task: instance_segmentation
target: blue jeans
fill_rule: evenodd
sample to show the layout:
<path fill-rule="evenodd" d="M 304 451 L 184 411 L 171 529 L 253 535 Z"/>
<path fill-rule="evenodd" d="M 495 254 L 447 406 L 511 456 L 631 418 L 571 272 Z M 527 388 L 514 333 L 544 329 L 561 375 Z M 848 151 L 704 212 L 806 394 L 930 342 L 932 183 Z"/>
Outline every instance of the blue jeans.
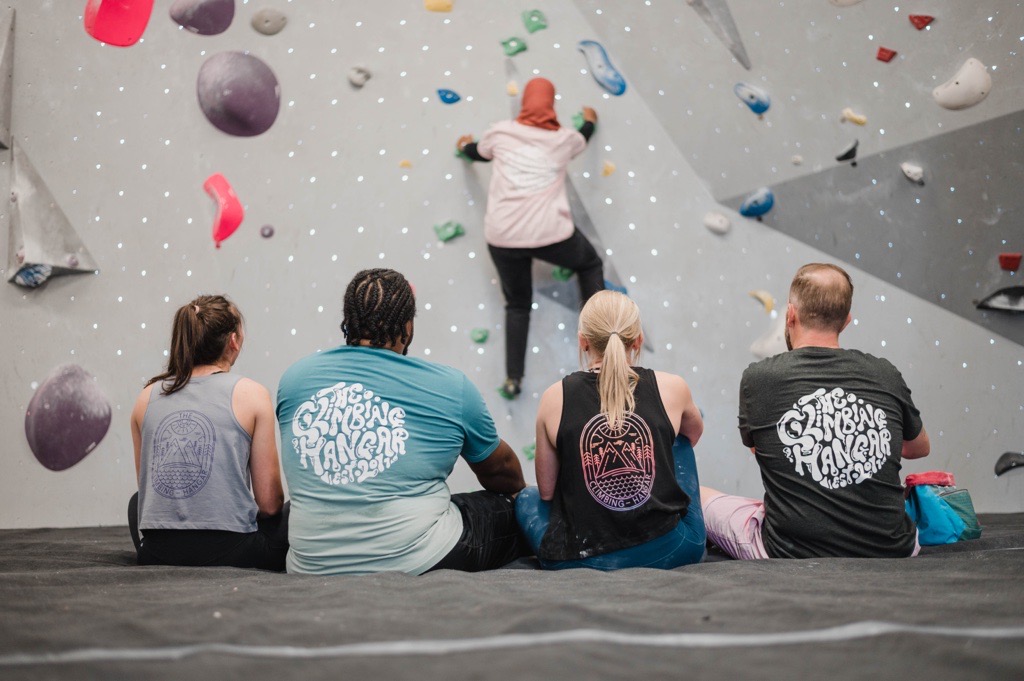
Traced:
<path fill-rule="evenodd" d="M 699 484 L 693 448 L 687 438 L 678 436 L 673 447 L 676 480 L 690 499 L 688 513 L 675 528 L 664 535 L 639 545 L 583 559 L 563 561 L 539 560 L 543 568 L 552 570 L 583 567 L 607 571 L 633 567 L 668 569 L 703 561 L 706 553 L 706 536 L 700 499 Z M 534 553 L 538 550 L 550 521 L 550 503 L 542 500 L 536 487 L 530 487 L 523 490 L 516 499 L 516 517 Z"/>

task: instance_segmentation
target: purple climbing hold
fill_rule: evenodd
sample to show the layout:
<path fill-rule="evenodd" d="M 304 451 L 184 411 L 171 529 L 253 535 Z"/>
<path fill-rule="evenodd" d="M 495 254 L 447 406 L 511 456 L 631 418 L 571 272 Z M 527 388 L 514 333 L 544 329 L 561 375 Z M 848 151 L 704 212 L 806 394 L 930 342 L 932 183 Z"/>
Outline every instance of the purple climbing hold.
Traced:
<path fill-rule="evenodd" d="M 171 7 L 169 13 L 172 19 L 187 30 L 202 35 L 216 35 L 225 32 L 232 22 L 235 11 L 235 0 L 176 0 Z"/>
<path fill-rule="evenodd" d="M 264 238 L 270 238 L 274 236 L 275 230 L 273 226 L 269 224 L 261 226 L 260 235 Z"/>
<path fill-rule="evenodd" d="M 25 431 L 30 448 L 39 462 L 49 470 L 60 471 L 72 467 L 90 453 L 106 435 L 111 421 L 111 406 L 91 375 L 78 365 L 69 364 L 59 366 L 47 377 L 29 402 L 25 420 Z"/>
<path fill-rule="evenodd" d="M 242 52 L 226 52 L 211 56 L 200 68 L 197 84 L 197 94 L 200 106 L 206 116 L 215 127 L 228 134 L 245 137 L 258 135 L 269 129 L 276 119 L 280 106 L 280 87 L 276 77 L 268 65 L 256 57 Z"/>

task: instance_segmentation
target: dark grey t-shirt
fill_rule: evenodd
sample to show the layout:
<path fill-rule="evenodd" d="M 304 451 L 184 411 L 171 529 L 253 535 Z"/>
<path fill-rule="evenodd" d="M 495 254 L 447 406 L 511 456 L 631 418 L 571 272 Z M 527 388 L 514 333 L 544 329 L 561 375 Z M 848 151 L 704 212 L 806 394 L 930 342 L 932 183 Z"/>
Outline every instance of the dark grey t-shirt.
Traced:
<path fill-rule="evenodd" d="M 766 518 L 761 532 L 767 553 L 774 558 L 805 558 L 825 556 L 878 557 L 905 557 L 913 552 L 916 528 L 905 512 L 900 476 L 902 443 L 920 435 L 922 422 L 901 374 L 890 362 L 859 351 L 816 347 L 793 350 L 750 365 L 744 372 L 740 387 L 739 428 L 744 445 L 755 447 L 765 489 Z"/>

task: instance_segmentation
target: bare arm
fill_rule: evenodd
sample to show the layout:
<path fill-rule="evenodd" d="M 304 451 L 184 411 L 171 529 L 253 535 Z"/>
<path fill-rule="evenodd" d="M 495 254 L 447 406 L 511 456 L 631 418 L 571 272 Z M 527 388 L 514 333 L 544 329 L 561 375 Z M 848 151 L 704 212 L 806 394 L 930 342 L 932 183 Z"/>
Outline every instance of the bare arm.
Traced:
<path fill-rule="evenodd" d="M 249 432 L 252 438 L 249 463 L 253 494 L 261 516 L 271 516 L 280 513 L 284 500 L 275 430 L 275 415 L 270 394 L 264 386 L 252 380 L 244 378 L 237 383 L 233 397 L 233 407 L 240 424 Z"/>
<path fill-rule="evenodd" d="M 690 442 L 692 446 L 696 445 L 703 432 L 704 426 L 702 417 L 699 410 L 693 400 L 692 394 L 685 380 L 680 376 L 663 372 L 655 372 L 659 390 L 665 409 L 677 430 L 677 434 L 685 436 Z"/>
<path fill-rule="evenodd" d="M 148 405 L 151 392 L 155 386 L 151 385 L 145 388 L 139 395 L 132 410 L 130 421 L 134 452 L 134 458 L 137 480 L 137 485 L 140 476 L 141 468 L 141 458 L 142 440 L 141 427 Z"/>
<path fill-rule="evenodd" d="M 916 459 L 926 457 L 930 452 L 930 440 L 926 431 L 923 427 L 917 437 L 912 440 L 904 440 L 902 448 L 902 457 L 906 459 Z"/>
<path fill-rule="evenodd" d="M 502 494 L 516 494 L 526 486 L 519 460 L 515 453 L 505 441 L 501 440 L 497 448 L 484 460 L 476 463 L 468 463 L 471 469 L 481 484 L 486 490 Z"/>
<path fill-rule="evenodd" d="M 562 386 L 560 382 L 549 387 L 542 396 L 539 406 L 536 427 L 535 470 L 541 499 L 549 501 L 553 498 L 559 473 L 559 462 L 555 445 L 562 410 L 563 398 Z"/>

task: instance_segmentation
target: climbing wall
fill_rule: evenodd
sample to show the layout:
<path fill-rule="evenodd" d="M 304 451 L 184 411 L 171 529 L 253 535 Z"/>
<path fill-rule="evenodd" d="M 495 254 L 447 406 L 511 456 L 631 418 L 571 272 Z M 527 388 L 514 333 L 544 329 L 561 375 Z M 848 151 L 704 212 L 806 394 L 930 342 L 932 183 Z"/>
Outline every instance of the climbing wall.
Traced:
<path fill-rule="evenodd" d="M 495 392 L 503 377 L 501 294 L 480 232 L 489 170 L 454 158 L 454 140 L 508 116 L 516 104 L 508 89 L 540 74 L 556 82 L 563 124 L 584 104 L 599 111 L 598 132 L 571 170 L 576 212 L 603 248 L 610 277 L 639 302 L 650 340 L 644 363 L 685 376 L 706 416 L 706 433 L 696 450 L 702 481 L 729 491 L 760 494 L 758 468 L 735 434 L 736 388 L 754 343 L 778 323 L 750 291 L 783 305 L 791 273 L 807 261 L 840 261 L 855 278 L 854 323 L 843 342 L 890 359 L 904 372 L 933 439 L 933 455 L 906 470 L 950 469 L 983 511 L 1023 509 L 1019 474 L 992 475 L 999 454 L 1024 447 L 1024 319 L 976 311 L 970 301 L 1020 278 L 998 268 L 997 253 L 1023 250 L 1018 175 L 1024 15 L 1016 2 L 895 6 L 871 0 L 843 9 L 823 0 L 766 6 L 753 0 L 705 1 L 490 3 L 456 0 L 452 12 L 428 12 L 418 0 L 388 3 L 237 1 L 226 29 L 211 35 L 181 28 L 159 2 L 139 41 L 125 48 L 101 43 L 85 32 L 81 3 L 0 3 L 13 10 L 12 151 L 0 151 L 16 199 L 2 216 L 5 227 L 46 224 L 66 239 L 22 254 L 54 270 L 39 288 L 2 284 L 4 377 L 0 423 L 10 435 L 0 462 L 0 528 L 123 523 L 124 506 L 135 485 L 128 417 L 139 388 L 164 365 L 172 312 L 199 292 L 226 292 L 246 316 L 246 345 L 235 370 L 274 388 L 281 373 L 296 357 L 338 344 L 342 288 L 357 270 L 380 265 L 402 270 L 416 286 L 419 307 L 413 355 L 457 366 L 481 387 L 504 438 L 520 453 L 532 442 L 537 398 L 546 386 L 577 366 L 572 289 L 539 264 L 525 391 L 515 403 Z M 230 77 L 213 58 L 242 52 L 266 65 L 279 86 L 279 107 L 272 121 L 245 119 L 241 136 L 223 131 L 254 108 L 197 99 L 199 76 Z M 985 100 L 959 112 L 941 108 L 930 94 L 971 56 L 986 64 L 993 84 Z M 580 40 L 594 40 L 604 48 L 627 87 L 615 96 L 594 82 L 594 50 L 576 51 Z M 776 205 L 759 222 L 733 210 L 760 187 L 772 188 Z M 83 418 L 96 430 L 65 436 L 57 420 L 26 420 L 26 414 L 63 404 L 62 419 Z M 741 82 L 771 97 L 761 119 L 732 90 Z M 274 35 L 257 32 L 250 22 L 266 9 L 280 11 L 288 23 Z M 221 216 L 243 210 L 238 230 L 213 237 L 218 205 Z M 548 28 L 528 33 L 521 12 L 542 9 Z M 723 235 L 704 228 L 706 213 L 720 212 L 732 225 Z M 925 185 L 911 184 L 898 167 L 907 160 L 923 167 Z M 452 220 L 466 233 L 444 242 L 433 228 Z M 24 265 L 5 242 L 5 282 Z M 910 12 L 932 13 L 936 20 L 920 32 L 906 18 Z M 858 141 L 857 167 L 834 159 L 854 139 Z M 516 37 L 528 49 L 508 57 L 501 42 Z M 453 487 L 474 488 L 468 469 L 459 467 Z M 868 119 L 865 126 L 839 120 L 844 107 Z M 879 45 L 898 51 L 888 64 L 875 59 Z M 253 95 L 261 113 L 269 93 L 264 82 Z M 488 342 L 474 343 L 472 331 L 489 329 Z M 437 90 L 457 92 L 459 101 L 447 104 Z M 15 172 L 24 156 L 36 175 Z"/>

